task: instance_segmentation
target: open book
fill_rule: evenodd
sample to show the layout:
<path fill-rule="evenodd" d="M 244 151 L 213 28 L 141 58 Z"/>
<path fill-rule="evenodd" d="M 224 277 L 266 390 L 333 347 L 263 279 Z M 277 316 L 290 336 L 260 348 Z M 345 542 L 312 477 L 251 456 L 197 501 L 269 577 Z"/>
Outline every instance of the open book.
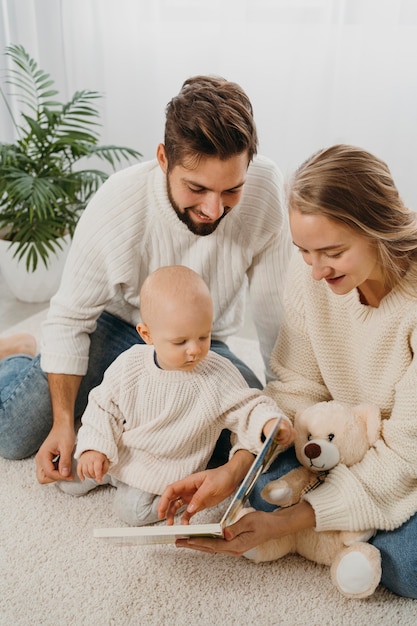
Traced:
<path fill-rule="evenodd" d="M 236 521 L 239 512 L 245 504 L 260 474 L 267 471 L 281 450 L 280 446 L 275 439 L 280 427 L 281 419 L 278 419 L 274 428 L 266 439 L 262 447 L 241 484 L 237 489 L 227 509 L 219 523 L 180 525 L 163 525 L 131 527 L 97 528 L 93 530 L 93 536 L 114 543 L 127 545 L 140 544 L 173 543 L 179 538 L 185 538 L 193 536 L 203 536 L 222 537 L 224 528 Z"/>

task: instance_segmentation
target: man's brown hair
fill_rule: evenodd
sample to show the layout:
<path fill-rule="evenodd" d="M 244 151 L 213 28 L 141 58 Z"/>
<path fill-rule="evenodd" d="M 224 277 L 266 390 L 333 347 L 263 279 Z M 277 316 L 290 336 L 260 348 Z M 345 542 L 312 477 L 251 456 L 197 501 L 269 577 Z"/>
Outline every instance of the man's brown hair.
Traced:
<path fill-rule="evenodd" d="M 194 167 L 202 156 L 214 156 L 224 160 L 247 151 L 249 163 L 257 151 L 258 141 L 251 102 L 240 86 L 221 77 L 203 76 L 194 76 L 185 81 L 178 95 L 169 102 L 166 108 L 166 120 L 164 141 L 169 170 L 179 164 Z"/>

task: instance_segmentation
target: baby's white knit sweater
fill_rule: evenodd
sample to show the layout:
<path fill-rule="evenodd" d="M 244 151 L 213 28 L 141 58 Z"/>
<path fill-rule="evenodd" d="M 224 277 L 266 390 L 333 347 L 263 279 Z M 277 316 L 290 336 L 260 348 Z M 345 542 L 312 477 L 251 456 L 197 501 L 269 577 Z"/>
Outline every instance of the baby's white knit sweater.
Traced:
<path fill-rule="evenodd" d="M 87 371 L 90 333 L 95 329 L 96 320 L 104 309 L 135 326 L 139 321 L 139 291 L 147 275 L 160 266 L 176 264 L 189 266 L 202 276 L 210 290 L 214 307 L 213 339 L 226 340 L 242 327 L 245 309 L 245 290 L 249 283 L 251 306 L 265 363 L 269 366 L 269 359 L 281 319 L 284 284 L 289 258 L 293 248 L 289 232 L 287 213 L 281 202 L 282 177 L 275 164 L 267 158 L 257 156 L 249 167 L 241 201 L 221 222 L 215 232 L 206 236 L 195 235 L 179 220 L 168 199 L 165 176 L 156 161 L 135 165 L 112 175 L 101 187 L 84 212 L 79 222 L 67 261 L 59 291 L 52 299 L 47 321 L 43 325 L 42 355 L 41 366 L 47 372 L 82 375 Z"/>
<path fill-rule="evenodd" d="M 417 299 L 394 289 L 381 302 L 378 308 L 362 305 L 356 289 L 345 295 L 335 295 L 325 282 L 313 280 L 310 268 L 297 253 L 291 267 L 286 298 L 286 318 L 271 359 L 271 366 L 279 380 L 270 383 L 266 390 L 288 416 L 293 416 L 297 410 L 320 401 L 332 399 L 356 405 L 367 401 L 381 408 L 383 420 L 382 436 L 361 462 L 348 470 L 343 464 L 333 469 L 323 485 L 304 497 L 315 509 L 317 530 L 360 530 L 372 528 L 389 530 L 399 526 L 417 511 L 417 364 L 414 356 L 417 352 Z"/>
<path fill-rule="evenodd" d="M 120 355 L 107 370 L 102 383 L 91 391 L 78 436 L 75 458 L 79 458 L 83 451 L 94 450 L 104 453 L 111 462 L 109 474 L 128 485 L 156 494 L 161 494 L 168 484 L 206 468 L 222 428 L 229 428 L 236 436 L 231 456 L 241 447 L 256 454 L 260 451 L 263 426 L 268 420 L 282 415 L 275 403 L 256 389 L 250 389 L 237 369 L 226 359 L 211 351 L 192 371 L 169 371 L 161 369 L 154 363 L 154 346 L 136 345 Z"/>

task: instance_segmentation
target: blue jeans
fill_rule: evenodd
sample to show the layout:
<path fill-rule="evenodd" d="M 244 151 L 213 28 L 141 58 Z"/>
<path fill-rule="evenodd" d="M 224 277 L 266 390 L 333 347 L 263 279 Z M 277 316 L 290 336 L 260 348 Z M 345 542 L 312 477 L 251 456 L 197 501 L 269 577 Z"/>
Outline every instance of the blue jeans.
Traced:
<path fill-rule="evenodd" d="M 0 361 L 0 456 L 10 459 L 22 459 L 34 454 L 46 438 L 52 426 L 52 415 L 47 376 L 41 369 L 39 356 L 33 358 L 23 355 L 7 357 Z M 134 327 L 105 312 L 98 319 L 96 330 L 91 336 L 88 370 L 81 383 L 75 406 L 75 418 L 80 418 L 87 404 L 89 391 L 100 383 L 107 368 L 118 355 L 135 344 L 144 343 Z M 212 341 L 211 349 L 230 360 L 240 371 L 250 386 L 262 389 L 262 384 L 251 370 L 231 352 L 226 344 L 220 341 Z M 227 432 L 220 438 L 216 454 L 220 460 L 227 460 L 227 449 L 230 445 Z"/>
<path fill-rule="evenodd" d="M 382 573 L 381 584 L 391 591 L 401 596 L 417 599 L 417 513 L 400 527 L 393 531 L 379 531 L 369 542 L 380 550 L 382 561 Z M 277 508 L 263 500 L 260 494 L 264 486 L 271 481 L 278 478 L 300 465 L 294 454 L 294 448 L 290 448 L 278 457 L 268 472 L 260 476 L 250 497 L 250 503 L 253 508 L 264 511 L 271 511 Z"/>

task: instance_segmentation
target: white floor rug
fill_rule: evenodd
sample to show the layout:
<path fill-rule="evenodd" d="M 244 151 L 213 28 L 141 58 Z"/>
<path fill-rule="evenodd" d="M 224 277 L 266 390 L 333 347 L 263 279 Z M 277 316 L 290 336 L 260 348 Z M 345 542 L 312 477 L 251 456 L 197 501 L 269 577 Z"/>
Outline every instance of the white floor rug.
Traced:
<path fill-rule="evenodd" d="M 93 527 L 121 525 L 111 510 L 112 488 L 104 487 L 78 499 L 65 495 L 53 485 L 41 486 L 35 480 L 33 459 L 14 461 L 0 460 L 0 626 L 209 626 L 215 625 L 310 626 L 414 626 L 417 622 L 417 601 L 399 598 L 381 587 L 368 600 L 350 601 L 342 598 L 332 586 L 328 568 L 311 563 L 297 556 L 290 556 L 276 562 L 256 565 L 245 560 L 218 555 L 210 556 L 169 546 L 119 547 L 100 542 L 92 537 Z M 238 338 L 230 342 L 233 349 L 259 372 L 262 368 L 256 342 Z M 219 521 L 224 504 L 199 515 L 200 522 Z M 41 314 L 17 327 L 37 333 Z"/>

